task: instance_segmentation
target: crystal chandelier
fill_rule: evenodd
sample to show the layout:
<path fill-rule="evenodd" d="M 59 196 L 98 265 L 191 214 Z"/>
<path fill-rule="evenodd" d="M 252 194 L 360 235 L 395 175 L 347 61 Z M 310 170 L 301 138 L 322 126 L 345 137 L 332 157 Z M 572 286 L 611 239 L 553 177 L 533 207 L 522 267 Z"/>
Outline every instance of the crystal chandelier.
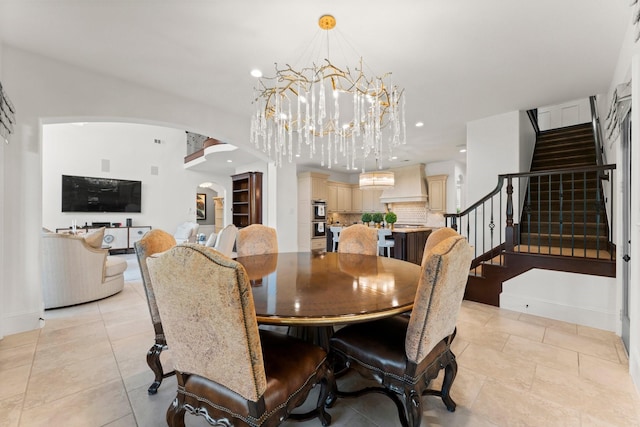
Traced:
<path fill-rule="evenodd" d="M 391 73 L 378 77 L 370 77 L 364 74 L 362 57 L 355 68 L 339 67 L 333 64 L 329 58 L 327 46 L 327 57 L 323 60 L 301 69 L 297 70 L 288 65 L 282 69 L 275 66 L 276 73 L 275 77 L 262 77 L 255 91 L 256 110 L 251 123 L 251 142 L 266 153 L 281 167 L 284 157 L 291 163 L 294 156 L 301 157 L 304 145 L 310 159 L 319 159 L 321 166 L 329 168 L 338 163 L 338 158 L 345 162 L 347 170 L 365 170 L 366 159 L 375 159 L 376 168 L 381 168 L 383 158 L 390 160 L 393 155 L 393 147 L 406 143 L 406 131 L 403 90 L 385 81 Z M 327 31 L 327 45 L 329 31 L 335 27 L 335 17 L 324 14 L 319 20 L 320 29 Z"/>

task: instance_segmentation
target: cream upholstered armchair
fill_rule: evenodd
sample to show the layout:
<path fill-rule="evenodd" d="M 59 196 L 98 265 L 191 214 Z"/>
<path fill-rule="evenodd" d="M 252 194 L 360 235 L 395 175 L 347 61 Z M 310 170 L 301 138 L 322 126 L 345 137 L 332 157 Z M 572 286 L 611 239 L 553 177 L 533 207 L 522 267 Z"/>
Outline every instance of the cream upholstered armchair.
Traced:
<path fill-rule="evenodd" d="M 184 222 L 178 226 L 174 235 L 177 244 L 186 243 L 195 243 L 197 236 L 199 228 L 199 224 L 192 222 Z"/>
<path fill-rule="evenodd" d="M 186 244 L 177 246 L 158 256 L 150 257 L 147 261 L 168 344 L 172 350 L 178 384 L 177 395 L 167 411 L 168 426 L 184 426 L 186 411 L 196 415 L 203 415 L 211 425 L 276 426 L 287 418 L 303 419 L 290 412 L 305 401 L 315 384 L 321 385 L 315 409 L 317 416 L 325 427 L 331 419 L 324 409 L 325 402 L 334 385 L 333 374 L 327 362 L 326 352 L 320 347 L 279 333 L 258 329 L 253 299 L 246 271 L 242 265 L 214 250 L 202 245 Z"/>
<path fill-rule="evenodd" d="M 108 255 L 108 250 L 101 248 L 104 231 L 104 227 L 96 231 L 85 236 L 44 232 L 42 236 L 42 247 L 43 251 L 42 264 L 42 284 L 44 307 L 48 309 L 73 305 L 101 299 L 116 294 L 124 288 L 124 272 L 127 267 L 126 260 Z"/>
<path fill-rule="evenodd" d="M 338 250 L 339 253 L 350 253 L 368 255 L 378 255 L 378 234 L 377 229 L 368 227 L 361 224 L 355 224 L 350 226 L 342 228 L 339 239 Z"/>
<path fill-rule="evenodd" d="M 378 382 L 382 387 L 369 387 L 354 391 L 337 390 L 338 397 L 351 397 L 373 392 L 383 393 L 391 398 L 397 406 L 402 425 L 417 427 L 421 424 L 422 412 L 422 396 L 428 394 L 440 396 L 449 411 L 454 411 L 456 406 L 449 393 L 457 372 L 457 363 L 450 347 L 455 335 L 455 327 L 467 280 L 472 257 L 472 250 L 465 239 L 452 229 L 442 228 L 432 233 L 428 238 L 422 262 L 422 271 L 411 316 L 401 315 L 365 323 L 349 325 L 337 331 L 330 340 L 332 358 L 337 363 L 344 363 L 364 376 Z M 432 379 L 437 378 L 440 369 L 444 369 L 444 377 L 440 391 L 427 389 Z"/>
<path fill-rule="evenodd" d="M 277 234 L 275 229 L 261 224 L 252 224 L 239 230 L 237 240 L 237 253 L 238 257 L 253 255 L 259 255 L 277 253 L 278 249 Z"/>
<path fill-rule="evenodd" d="M 147 364 L 154 373 L 155 378 L 154 381 L 148 389 L 148 394 L 156 394 L 158 389 L 161 384 L 163 379 L 174 374 L 174 372 L 164 373 L 160 358 L 161 353 L 167 346 L 161 321 L 146 261 L 149 256 L 168 250 L 176 245 L 176 241 L 174 237 L 165 231 L 158 229 L 153 229 L 148 232 L 138 241 L 134 243 L 135 250 L 147 299 L 149 310 L 155 333 L 155 343 L 149 350 L 147 354 Z"/>

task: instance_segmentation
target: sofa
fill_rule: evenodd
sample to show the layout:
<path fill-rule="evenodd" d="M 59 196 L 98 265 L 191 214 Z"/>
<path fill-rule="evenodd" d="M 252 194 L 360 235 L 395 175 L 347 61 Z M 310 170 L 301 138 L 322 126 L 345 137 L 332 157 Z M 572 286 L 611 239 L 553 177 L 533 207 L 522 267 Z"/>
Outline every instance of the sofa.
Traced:
<path fill-rule="evenodd" d="M 42 285 L 44 305 L 45 309 L 68 306 L 98 300 L 116 294 L 124 288 L 124 272 L 127 267 L 127 262 L 122 258 L 108 255 L 108 250 L 101 248 L 104 227 L 85 236 L 81 235 L 63 234 L 43 232 L 42 237 L 43 254 L 42 259 Z"/>

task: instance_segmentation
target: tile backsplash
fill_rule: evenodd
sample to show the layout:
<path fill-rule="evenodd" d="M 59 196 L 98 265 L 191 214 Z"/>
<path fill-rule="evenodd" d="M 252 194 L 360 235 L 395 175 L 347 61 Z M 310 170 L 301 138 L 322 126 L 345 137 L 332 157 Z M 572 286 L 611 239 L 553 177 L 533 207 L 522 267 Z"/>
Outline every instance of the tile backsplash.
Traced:
<path fill-rule="evenodd" d="M 439 225 L 445 221 L 440 213 L 431 212 L 427 207 L 427 204 L 417 202 L 415 203 L 391 203 L 387 205 L 389 210 L 393 211 L 398 217 L 397 223 L 402 224 L 426 224 L 430 226 L 443 226 Z M 356 223 L 362 223 L 360 213 L 331 213 L 327 219 L 327 224 L 334 224 L 338 223 L 342 225 L 350 225 Z"/>

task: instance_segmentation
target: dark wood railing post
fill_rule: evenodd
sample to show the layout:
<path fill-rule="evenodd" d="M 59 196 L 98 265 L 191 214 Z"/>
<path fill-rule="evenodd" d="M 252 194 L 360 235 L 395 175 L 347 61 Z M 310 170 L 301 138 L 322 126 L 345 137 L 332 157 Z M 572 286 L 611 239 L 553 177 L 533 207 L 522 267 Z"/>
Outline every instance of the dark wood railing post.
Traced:
<path fill-rule="evenodd" d="M 507 184 L 506 191 L 507 195 L 506 210 L 506 218 L 505 241 L 505 250 L 508 252 L 513 252 L 515 239 L 515 235 L 513 215 L 514 214 L 513 203 L 513 188 L 512 177 L 508 175 L 507 180 Z"/>

